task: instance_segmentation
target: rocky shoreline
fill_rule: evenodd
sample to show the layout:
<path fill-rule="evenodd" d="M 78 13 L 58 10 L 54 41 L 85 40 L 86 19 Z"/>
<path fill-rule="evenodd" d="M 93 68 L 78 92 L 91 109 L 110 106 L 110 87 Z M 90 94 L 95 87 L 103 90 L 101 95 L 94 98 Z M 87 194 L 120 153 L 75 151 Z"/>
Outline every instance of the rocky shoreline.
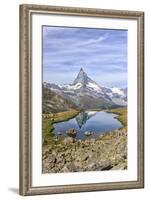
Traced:
<path fill-rule="evenodd" d="M 42 158 L 43 163 L 42 164 L 43 168 L 42 169 L 43 174 L 44 173 L 74 172 L 91 171 L 114 170 L 123 170 L 127 169 L 127 128 L 121 128 L 123 129 L 113 131 L 105 134 L 100 135 L 95 138 L 90 138 L 83 140 L 77 140 L 71 137 L 67 137 L 59 141 L 55 141 L 55 142 L 49 145 L 43 145 Z"/>

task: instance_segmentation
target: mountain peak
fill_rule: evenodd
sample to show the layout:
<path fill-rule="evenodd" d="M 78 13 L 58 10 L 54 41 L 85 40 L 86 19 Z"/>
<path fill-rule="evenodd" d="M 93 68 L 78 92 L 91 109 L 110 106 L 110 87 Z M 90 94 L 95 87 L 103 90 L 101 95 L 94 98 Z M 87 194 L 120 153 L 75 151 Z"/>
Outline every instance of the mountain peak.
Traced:
<path fill-rule="evenodd" d="M 80 71 L 80 72 L 84 72 L 83 68 L 81 66 Z"/>
<path fill-rule="evenodd" d="M 78 84 L 76 83 L 81 83 L 84 88 L 88 83 L 93 83 L 97 85 L 98 84 L 94 82 L 96 81 L 94 81 L 90 78 L 89 78 L 87 74 L 83 69 L 84 68 L 80 68 L 80 70 L 78 74 L 73 83 L 73 85 Z"/>
<path fill-rule="evenodd" d="M 84 72 L 83 68 L 80 68 L 80 70 L 72 85 L 75 86 L 80 89 L 80 88 L 82 89 L 86 88 L 85 89 L 96 91 L 100 91 L 101 92 L 102 90 L 100 86 L 94 81 L 90 78 L 88 76 L 86 72 Z"/>
<path fill-rule="evenodd" d="M 82 83 L 80 84 L 85 85 L 88 80 L 89 79 L 87 75 L 84 71 L 83 68 L 80 68 L 80 70 L 76 78 L 73 83 L 73 84 Z"/>

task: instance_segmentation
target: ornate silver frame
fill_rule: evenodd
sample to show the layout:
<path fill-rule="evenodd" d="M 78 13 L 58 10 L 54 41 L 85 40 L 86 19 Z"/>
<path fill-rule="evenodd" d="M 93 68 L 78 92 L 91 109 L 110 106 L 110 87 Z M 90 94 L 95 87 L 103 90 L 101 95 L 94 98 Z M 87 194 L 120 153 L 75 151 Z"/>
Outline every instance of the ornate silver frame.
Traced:
<path fill-rule="evenodd" d="M 144 13 L 137 11 L 125 11 L 115 10 L 93 9 L 85 8 L 63 7 L 50 6 L 40 5 L 20 5 L 20 194 L 23 195 L 51 194 L 59 193 L 82 192 L 105 190 L 129 189 L 134 188 L 144 188 Z M 138 76 L 138 105 L 137 103 L 138 113 L 137 125 L 138 131 L 138 159 L 137 157 L 138 165 L 138 181 L 119 182 L 105 183 L 83 184 L 68 185 L 56 186 L 32 187 L 31 180 L 31 114 L 31 53 L 31 44 L 30 46 L 31 37 L 30 33 L 31 27 L 31 15 L 34 13 L 47 14 L 66 15 L 85 16 L 96 17 L 111 18 L 132 19 L 137 20 L 138 28 L 138 38 L 137 36 L 138 48 L 137 46 L 138 54 L 137 58 L 138 64 L 137 68 Z"/>

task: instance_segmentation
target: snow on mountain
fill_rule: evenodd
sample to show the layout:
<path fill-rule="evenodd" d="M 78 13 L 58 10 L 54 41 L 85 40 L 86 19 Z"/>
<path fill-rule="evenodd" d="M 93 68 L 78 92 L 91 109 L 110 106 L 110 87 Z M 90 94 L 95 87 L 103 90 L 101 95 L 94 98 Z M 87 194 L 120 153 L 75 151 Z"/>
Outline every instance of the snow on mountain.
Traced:
<path fill-rule="evenodd" d="M 53 90 L 59 94 L 65 95 L 69 98 L 73 98 L 71 99 L 75 102 L 79 101 L 79 97 L 84 97 L 89 96 L 93 98 L 91 99 L 95 98 L 95 103 L 96 101 L 97 97 L 99 101 L 103 102 L 104 101 L 106 105 L 107 103 L 107 102 L 112 104 L 126 106 L 127 104 L 127 89 L 123 89 L 115 87 L 111 88 L 109 88 L 101 86 L 94 81 L 90 78 L 88 76 L 85 71 L 81 68 L 77 76 L 73 82 L 72 84 L 63 85 L 59 85 L 46 83 L 46 87 L 48 87 L 52 90 Z"/>
<path fill-rule="evenodd" d="M 115 87 L 117 88 L 113 87 L 115 88 L 110 88 L 110 90 L 106 93 L 112 100 L 112 101 L 118 105 L 125 106 L 127 105 L 127 91 L 128 90 L 119 88 Z"/>
<path fill-rule="evenodd" d="M 76 78 L 73 83 L 73 85 L 78 84 L 76 83 L 81 83 L 82 85 L 86 85 L 90 80 L 91 82 L 91 80 L 83 70 L 82 68 L 81 68 Z"/>
<path fill-rule="evenodd" d="M 86 86 L 91 89 L 97 92 L 103 93 L 102 92 L 101 86 L 100 88 L 96 83 L 88 82 Z"/>
<path fill-rule="evenodd" d="M 72 84 L 70 85 L 65 85 L 62 87 L 60 88 L 62 88 L 65 89 L 63 88 L 70 90 L 76 90 L 81 88 L 82 87 L 82 83 L 77 83 L 73 85 Z"/>
<path fill-rule="evenodd" d="M 62 88 L 64 89 L 71 90 L 76 90 L 85 89 L 83 88 L 90 90 L 91 90 L 102 93 L 102 89 L 101 88 L 96 82 L 89 78 L 85 72 L 84 72 L 82 68 L 81 68 L 76 78 L 73 83 L 74 84 L 65 85 L 64 84 Z"/>
<path fill-rule="evenodd" d="M 111 88 L 112 92 L 122 96 L 124 95 L 124 91 L 123 93 L 122 89 L 118 88 Z"/>
<path fill-rule="evenodd" d="M 76 78 L 73 83 L 73 85 L 78 85 L 76 84 L 81 83 L 81 87 L 83 87 L 87 88 L 87 87 L 97 91 L 101 91 L 101 87 L 94 81 L 90 78 L 89 78 L 82 68 L 81 68 Z"/>

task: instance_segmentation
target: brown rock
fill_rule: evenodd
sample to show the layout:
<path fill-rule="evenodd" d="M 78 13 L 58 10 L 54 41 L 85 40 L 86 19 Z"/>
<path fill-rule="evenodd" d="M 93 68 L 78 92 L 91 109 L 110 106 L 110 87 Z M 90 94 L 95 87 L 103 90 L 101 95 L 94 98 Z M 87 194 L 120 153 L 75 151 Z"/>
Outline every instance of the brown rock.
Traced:
<path fill-rule="evenodd" d="M 69 135 L 71 137 L 76 137 L 77 132 L 76 129 L 72 128 L 70 129 L 66 132 L 68 136 Z"/>

